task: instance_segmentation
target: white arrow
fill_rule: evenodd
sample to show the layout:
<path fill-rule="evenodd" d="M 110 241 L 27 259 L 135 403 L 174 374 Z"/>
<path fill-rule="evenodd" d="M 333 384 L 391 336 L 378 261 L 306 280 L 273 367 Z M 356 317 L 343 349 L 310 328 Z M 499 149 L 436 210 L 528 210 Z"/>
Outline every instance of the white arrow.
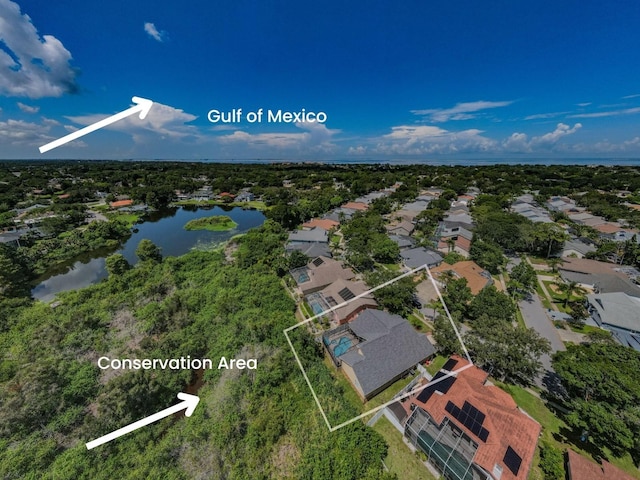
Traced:
<path fill-rule="evenodd" d="M 150 424 L 185 409 L 184 415 L 190 417 L 193 413 L 200 400 L 198 396 L 180 392 L 177 396 L 182 402 L 143 419 L 137 421 L 87 443 L 86 444 L 87 449 L 89 450 L 108 442 L 142 427 Z"/>
<path fill-rule="evenodd" d="M 150 100 L 134 96 L 131 101 L 137 105 L 97 122 L 47 144 L 39 147 L 40 152 L 44 153 L 90 133 L 139 112 L 139 118 L 144 119 L 154 103 Z"/>

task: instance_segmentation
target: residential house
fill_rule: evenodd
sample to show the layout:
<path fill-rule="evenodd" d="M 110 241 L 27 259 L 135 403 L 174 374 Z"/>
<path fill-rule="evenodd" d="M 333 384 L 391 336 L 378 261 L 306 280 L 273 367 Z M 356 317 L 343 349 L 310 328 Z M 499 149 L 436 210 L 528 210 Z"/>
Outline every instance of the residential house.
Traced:
<path fill-rule="evenodd" d="M 404 424 L 404 436 L 415 448 L 425 453 L 430 463 L 436 467 L 445 478 L 461 480 L 526 480 L 530 472 L 541 428 L 540 424 L 517 406 L 511 395 L 489 382 L 487 373 L 458 356 L 453 356 L 445 364 L 432 381 L 418 392 L 400 402 L 406 416 L 398 421 Z M 393 413 L 402 415 L 402 411 L 396 407 Z"/>
<path fill-rule="evenodd" d="M 252 192 L 248 191 L 243 191 L 237 195 L 235 199 L 236 202 L 248 202 L 253 201 L 255 200 L 255 196 Z"/>
<path fill-rule="evenodd" d="M 322 228 L 315 227 L 308 230 L 298 230 L 290 233 L 288 237 L 288 242 L 305 242 L 312 243 L 316 242 L 323 243 L 328 243 L 328 235 L 326 230 Z"/>
<path fill-rule="evenodd" d="M 640 351 L 640 298 L 630 296 L 621 292 L 610 293 L 592 294 L 587 295 L 588 309 L 592 319 L 600 327 L 610 331 L 615 339 L 621 344 L 635 349 Z"/>
<path fill-rule="evenodd" d="M 339 222 L 329 219 L 314 218 L 309 221 L 302 224 L 303 230 L 310 230 L 315 228 L 319 228 L 324 230 L 328 232 L 336 229 L 340 226 Z"/>
<path fill-rule="evenodd" d="M 572 239 L 565 241 L 562 252 L 561 253 L 561 257 L 571 257 L 584 258 L 588 253 L 596 251 L 596 247 L 591 243 L 587 243 L 582 240 L 578 238 L 572 238 Z"/>
<path fill-rule="evenodd" d="M 424 334 L 420 334 L 402 317 L 379 310 L 366 309 L 351 322 L 328 332 L 323 337 L 323 343 L 336 365 L 340 367 L 362 400 L 367 401 L 404 376 L 418 364 L 423 362 L 435 355 L 435 349 Z"/>
<path fill-rule="evenodd" d="M 413 232 L 415 228 L 414 224 L 411 222 L 406 220 L 402 220 L 399 222 L 384 226 L 389 234 L 393 235 L 410 236 Z"/>
<path fill-rule="evenodd" d="M 451 265 L 444 263 L 432 269 L 431 272 L 436 279 L 441 278 L 444 274 L 449 273 L 455 278 L 466 278 L 468 287 L 474 295 L 478 294 L 481 290 L 493 284 L 493 280 L 489 272 L 483 269 L 473 261 L 468 260 L 466 261 L 461 261 Z"/>
<path fill-rule="evenodd" d="M 321 290 L 307 295 L 306 299 L 315 314 L 326 312 L 325 316 L 334 326 L 346 323 L 355 318 L 358 313 L 367 308 L 377 308 L 378 305 L 372 293 L 367 293 L 370 289 L 363 281 L 351 281 L 342 279 L 338 279 Z"/>
<path fill-rule="evenodd" d="M 401 251 L 410 248 L 414 247 L 415 243 L 415 239 L 409 236 L 399 235 L 388 235 L 391 240 L 397 244 Z"/>
<path fill-rule="evenodd" d="M 567 480 L 633 480 L 636 478 L 628 474 L 605 460 L 600 464 L 593 462 L 570 449 L 567 449 L 566 456 L 566 466 Z"/>
<path fill-rule="evenodd" d="M 449 212 L 442 222 L 446 228 L 462 227 L 468 230 L 473 230 L 475 224 L 470 214 L 468 213 L 458 213 L 454 214 Z"/>
<path fill-rule="evenodd" d="M 112 202 L 109 203 L 110 208 L 119 209 L 119 208 L 128 207 L 132 205 L 133 205 L 133 200 L 129 199 L 125 199 L 127 200 L 120 200 Z"/>
<path fill-rule="evenodd" d="M 290 253 L 293 251 L 299 251 L 306 255 L 307 257 L 312 258 L 320 257 L 321 256 L 330 258 L 332 255 L 327 242 L 305 242 L 293 241 L 287 243 L 285 246 L 285 252 Z"/>
<path fill-rule="evenodd" d="M 640 288 L 629 278 L 629 274 L 633 275 L 633 269 L 618 266 L 614 264 L 581 258 L 562 258 L 563 262 L 558 268 L 560 275 L 564 280 L 569 282 L 573 281 L 585 288 L 593 291 L 596 293 L 610 293 L 621 292 L 634 297 L 640 297 Z"/>
<path fill-rule="evenodd" d="M 447 252 L 454 251 L 465 257 L 469 256 L 473 234 L 472 232 L 463 227 L 455 226 L 449 228 L 439 228 L 439 234 L 440 238 L 437 245 L 438 251 L 446 254 Z"/>
<path fill-rule="evenodd" d="M 342 208 L 349 209 L 356 211 L 365 211 L 367 210 L 369 206 L 367 203 L 359 202 L 348 202 L 344 204 L 343 203 Z"/>
<path fill-rule="evenodd" d="M 306 266 L 292 270 L 291 274 L 301 292 L 304 296 L 323 289 L 338 279 L 348 280 L 353 279 L 355 275 L 352 270 L 343 266 L 342 263 L 331 258 L 320 256 L 315 258 L 310 262 Z"/>
<path fill-rule="evenodd" d="M 430 268 L 436 267 L 442 263 L 443 259 L 440 253 L 422 247 L 418 247 L 401 251 L 400 254 L 404 266 L 408 269 L 415 269 L 425 265 Z"/>

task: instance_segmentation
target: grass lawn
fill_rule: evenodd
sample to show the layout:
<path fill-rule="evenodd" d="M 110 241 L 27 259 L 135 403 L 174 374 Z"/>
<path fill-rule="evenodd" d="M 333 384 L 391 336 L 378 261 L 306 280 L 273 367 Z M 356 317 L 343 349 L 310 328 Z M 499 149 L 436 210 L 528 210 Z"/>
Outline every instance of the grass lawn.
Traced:
<path fill-rule="evenodd" d="M 417 315 L 412 313 L 407 318 L 413 327 L 417 330 L 422 333 L 431 332 L 432 330 L 429 326 L 422 321 Z"/>
<path fill-rule="evenodd" d="M 127 224 L 128 228 L 132 228 L 136 224 L 140 218 L 140 216 L 136 214 L 130 213 L 124 213 L 112 212 L 107 214 L 107 217 L 111 220 L 117 220 L 123 222 Z"/>
<path fill-rule="evenodd" d="M 389 446 L 387 456 L 384 461 L 390 472 L 396 474 L 399 479 L 416 480 L 436 480 L 436 479 L 404 442 L 401 434 L 384 416 L 378 420 L 373 429 L 381 435 Z"/>
<path fill-rule="evenodd" d="M 432 361 L 426 368 L 426 369 L 432 376 L 436 374 L 444 365 L 448 359 L 448 357 L 437 355 Z"/>
<path fill-rule="evenodd" d="M 526 323 L 525 325 L 524 319 L 521 312 L 519 307 L 517 305 L 516 308 L 516 320 L 519 327 L 523 328 L 527 328 Z"/>
<path fill-rule="evenodd" d="M 403 388 L 407 385 L 415 378 L 418 376 L 418 372 L 412 376 L 405 377 L 395 382 L 382 392 L 364 404 L 364 411 L 372 409 L 392 400 L 395 395 Z"/>
<path fill-rule="evenodd" d="M 553 446 L 563 451 L 570 448 L 593 461 L 593 458 L 588 451 L 580 447 L 579 438 L 570 432 L 565 422 L 554 414 L 543 401 L 521 387 L 494 382 L 498 386 L 511 394 L 518 406 L 524 410 L 542 425 L 542 433 L 541 438 Z M 608 461 L 636 478 L 640 479 L 640 472 L 635 466 L 629 454 L 621 458 L 614 458 L 608 450 L 604 448 L 604 453 L 608 457 Z M 543 479 L 544 477 L 538 465 L 539 455 L 538 447 L 529 479 Z"/>
<path fill-rule="evenodd" d="M 213 216 L 200 218 L 191 220 L 185 224 L 184 229 L 191 231 L 196 230 L 223 231 L 231 230 L 237 227 L 239 225 L 226 215 L 219 215 L 217 216 Z"/>
<path fill-rule="evenodd" d="M 589 325 L 582 325 L 579 327 L 577 327 L 571 324 L 572 323 L 567 323 L 572 331 L 579 333 L 587 334 L 591 332 L 598 331 L 605 331 L 597 327 Z"/>
<path fill-rule="evenodd" d="M 540 286 L 539 282 L 536 282 L 536 292 L 540 299 L 545 309 L 551 310 L 552 308 L 551 302 L 550 302 L 548 298 L 544 293 L 541 286 Z"/>

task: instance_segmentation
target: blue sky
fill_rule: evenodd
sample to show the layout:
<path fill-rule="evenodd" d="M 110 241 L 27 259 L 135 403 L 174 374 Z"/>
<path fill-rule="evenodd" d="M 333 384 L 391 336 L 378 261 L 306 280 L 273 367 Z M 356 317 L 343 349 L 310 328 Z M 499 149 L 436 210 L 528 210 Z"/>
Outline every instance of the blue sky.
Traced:
<path fill-rule="evenodd" d="M 225 0 L 88 2 L 84 1 L 0 0 L 0 158 L 116 158 L 376 160 L 445 158 L 640 157 L 640 10 L 636 0 L 602 1 L 512 1 L 343 1 L 305 2 Z M 213 124 L 206 119 L 210 109 L 226 111 L 236 108 L 326 112 L 327 123 L 253 123 Z M 145 120 L 132 117 L 40 156 L 37 147 L 130 106 L 134 94 L 156 102 Z"/>

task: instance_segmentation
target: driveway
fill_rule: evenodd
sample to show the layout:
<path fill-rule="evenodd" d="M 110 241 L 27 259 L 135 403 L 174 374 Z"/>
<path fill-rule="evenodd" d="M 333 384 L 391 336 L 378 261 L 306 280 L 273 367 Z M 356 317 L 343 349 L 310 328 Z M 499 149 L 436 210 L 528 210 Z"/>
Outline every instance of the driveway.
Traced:
<path fill-rule="evenodd" d="M 530 328 L 534 329 L 539 333 L 541 337 L 548 339 L 550 343 L 552 353 L 565 350 L 565 347 L 556 328 L 546 314 L 543 306 L 538 296 L 534 293 L 530 298 L 519 302 L 519 306 L 523 316 L 525 324 Z M 536 384 L 543 388 L 550 388 L 549 380 L 556 375 L 552 368 L 550 355 L 543 355 L 540 359 L 545 371 L 540 377 L 536 379 Z"/>

